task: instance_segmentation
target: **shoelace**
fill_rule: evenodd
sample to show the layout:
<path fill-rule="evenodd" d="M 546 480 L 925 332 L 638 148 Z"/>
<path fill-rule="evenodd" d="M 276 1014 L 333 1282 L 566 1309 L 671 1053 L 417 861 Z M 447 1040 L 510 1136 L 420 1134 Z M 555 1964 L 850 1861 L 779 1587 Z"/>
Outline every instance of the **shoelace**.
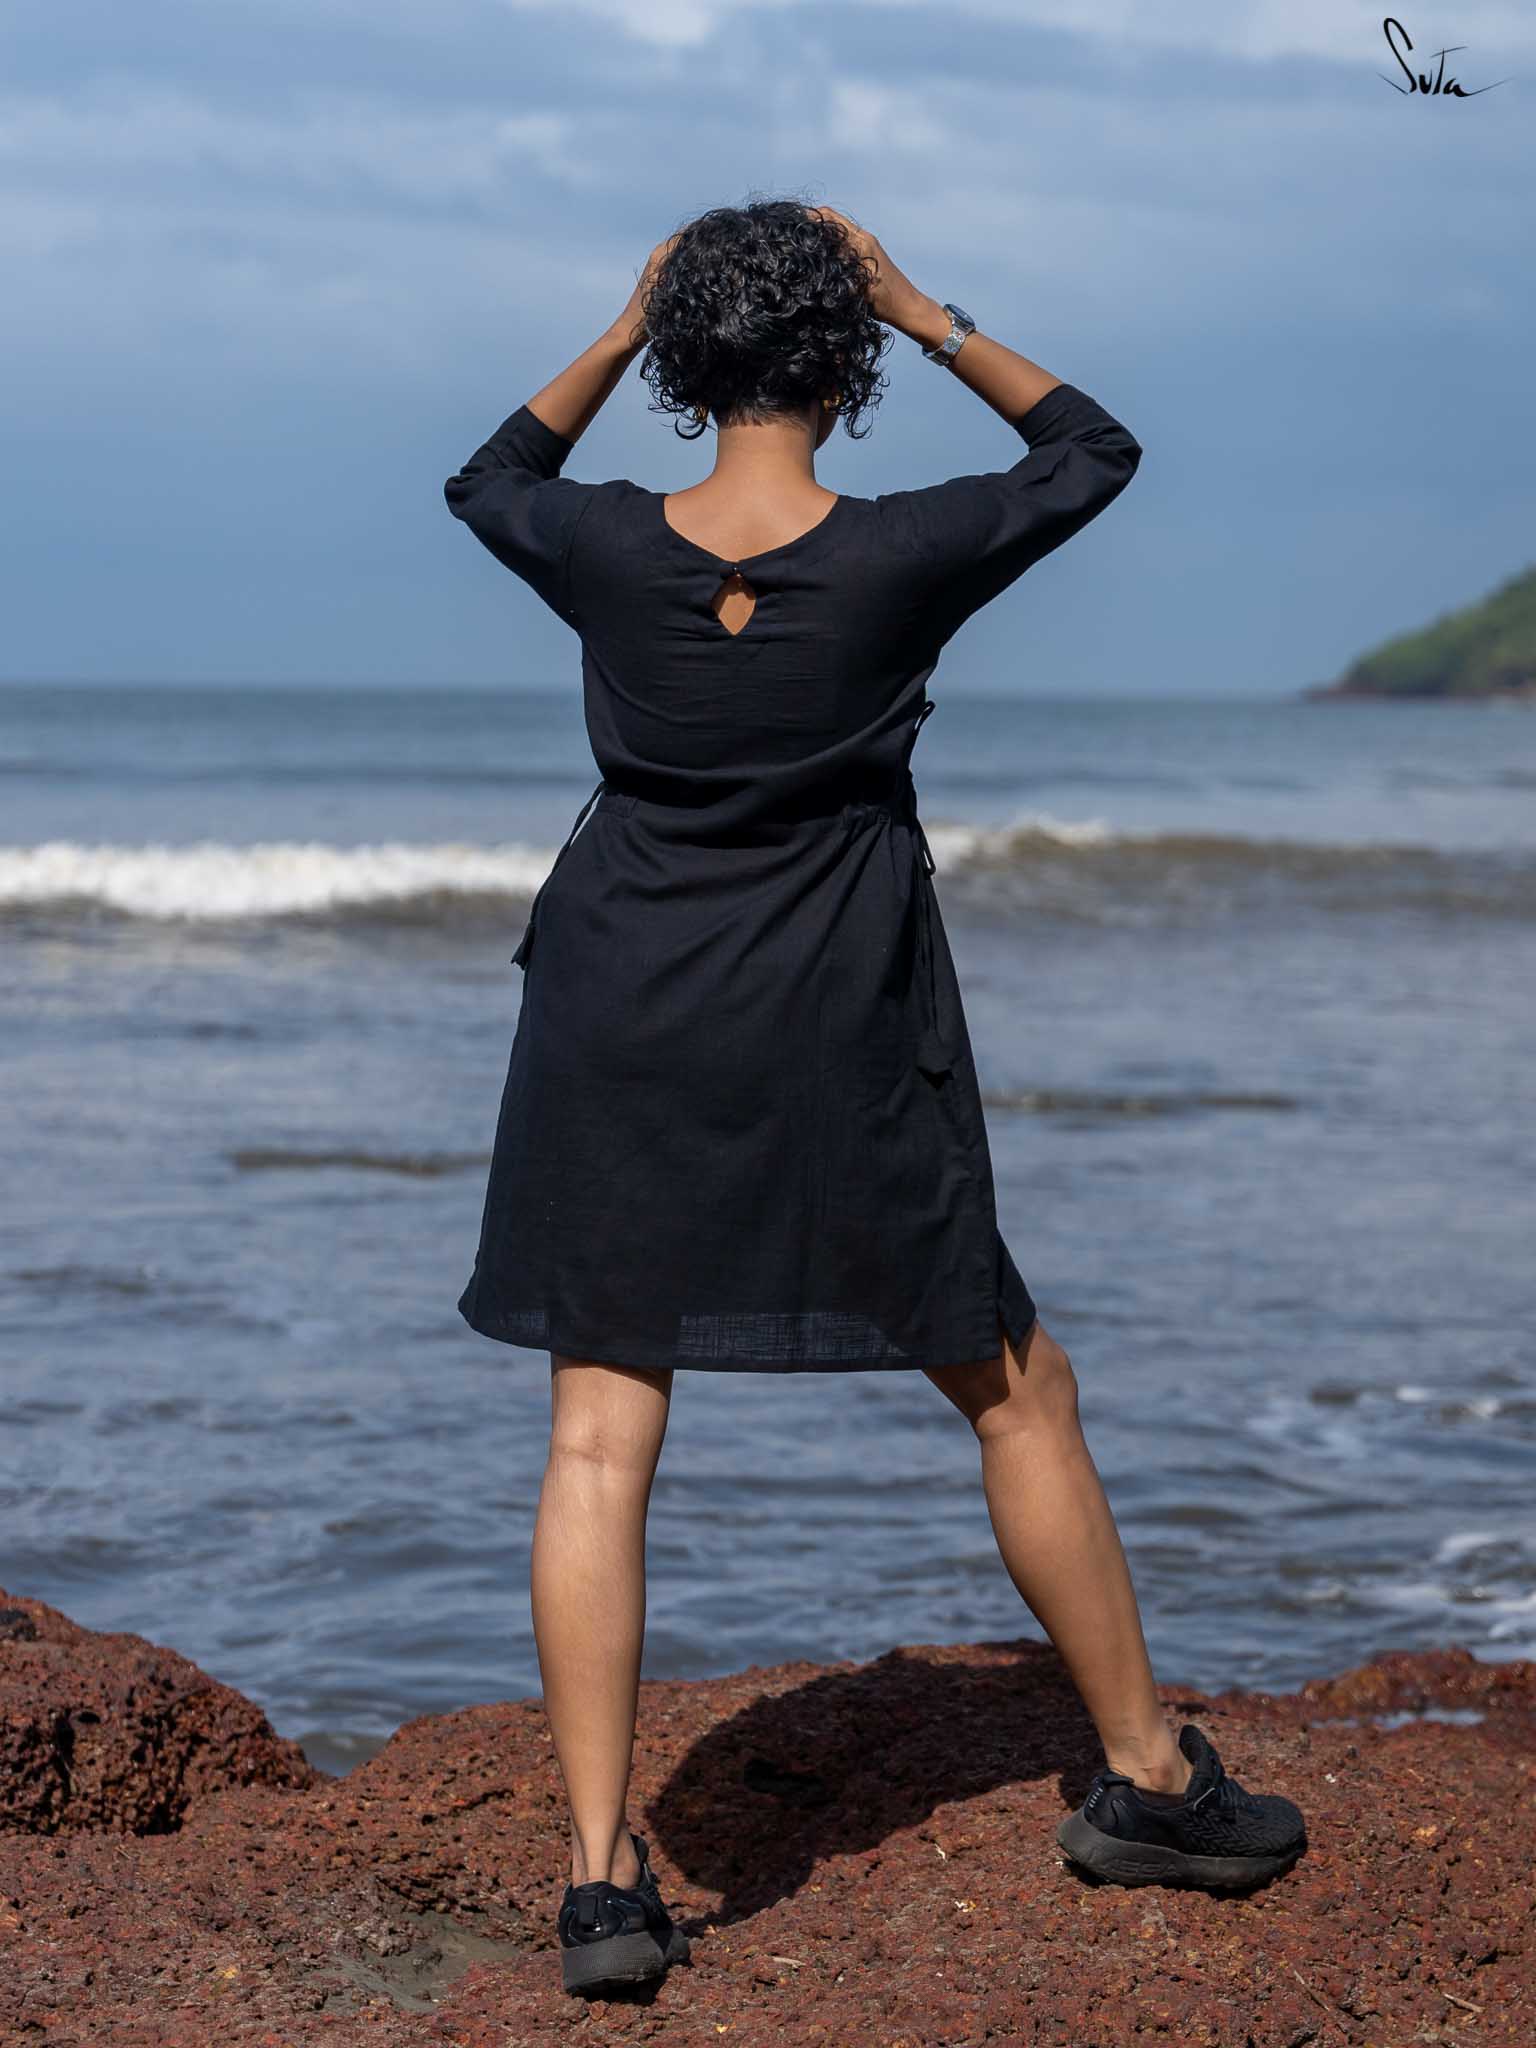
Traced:
<path fill-rule="evenodd" d="M 1221 1818 L 1230 1821 L 1236 1817 L 1240 1804 L 1240 1795 L 1233 1781 L 1229 1778 L 1220 1762 L 1213 1763 L 1214 1774 L 1211 1784 L 1190 1803 L 1190 1812 L 1197 1812 L 1214 1797 L 1216 1809 Z"/>

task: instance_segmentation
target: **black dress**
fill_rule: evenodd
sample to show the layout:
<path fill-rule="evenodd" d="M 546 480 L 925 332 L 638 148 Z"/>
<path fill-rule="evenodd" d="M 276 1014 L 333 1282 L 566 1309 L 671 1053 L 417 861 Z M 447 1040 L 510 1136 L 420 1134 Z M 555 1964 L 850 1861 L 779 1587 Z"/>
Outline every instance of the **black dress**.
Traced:
<path fill-rule="evenodd" d="M 473 1273 L 457 1306 L 474 1330 L 510 1344 L 616 1365 L 776 1371 L 935 1367 L 996 1359 L 1000 1327 L 1020 1346 L 1036 1306 L 997 1228 L 991 1159 L 968 1032 L 908 765 L 941 649 L 965 620 L 1106 507 L 1133 476 L 1142 450 L 1129 432 L 1079 388 L 1060 383 L 1015 423 L 1029 449 L 1012 468 L 866 498 L 841 495 L 817 525 L 786 543 L 732 562 L 684 538 L 665 519 L 663 495 L 623 478 L 592 484 L 559 475 L 574 444 L 520 406 L 444 487 L 450 509 L 581 636 L 586 730 L 602 777 L 536 896 L 516 955 L 524 980 Z M 735 636 L 710 607 L 721 580 L 739 567 L 757 602 Z"/>

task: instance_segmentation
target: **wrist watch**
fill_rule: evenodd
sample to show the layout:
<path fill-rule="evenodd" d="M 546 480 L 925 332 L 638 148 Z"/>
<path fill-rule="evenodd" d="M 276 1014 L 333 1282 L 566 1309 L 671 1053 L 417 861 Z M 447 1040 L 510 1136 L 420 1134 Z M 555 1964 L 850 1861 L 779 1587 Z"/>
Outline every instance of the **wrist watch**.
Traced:
<path fill-rule="evenodd" d="M 942 309 L 949 314 L 951 322 L 949 332 L 943 341 L 934 348 L 922 350 L 925 359 L 945 367 L 950 366 L 964 341 L 975 330 L 976 322 L 958 306 L 945 301 Z"/>

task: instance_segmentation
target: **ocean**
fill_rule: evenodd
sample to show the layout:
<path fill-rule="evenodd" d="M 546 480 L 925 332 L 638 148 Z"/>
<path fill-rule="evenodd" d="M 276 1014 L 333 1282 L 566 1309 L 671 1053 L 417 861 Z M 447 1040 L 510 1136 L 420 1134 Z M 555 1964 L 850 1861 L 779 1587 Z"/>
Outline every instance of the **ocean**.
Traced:
<path fill-rule="evenodd" d="M 0 690 L 0 890 L 7 1221 L 0 1250 L 0 1586 L 54 1603 L 91 1628 L 139 1630 L 249 1694 L 326 1769 L 350 1768 L 410 1716 L 539 1691 L 525 1576 L 549 1412 L 547 1357 L 469 1333 L 454 1306 L 469 1272 L 521 978 L 509 961 L 530 897 L 597 778 L 573 691 L 12 687 Z M 1003 1234 L 1079 1377 L 1085 1426 L 1122 1527 L 1159 1675 L 1171 1683 L 1280 1689 L 1392 1648 L 1463 1643 L 1487 1659 L 1536 1654 L 1536 712 L 1524 706 L 980 697 L 938 679 L 913 765 L 984 1093 Z M 920 1373 L 721 1375 L 680 1371 L 651 1514 L 647 1676 L 697 1676 L 792 1658 L 867 1658 L 897 1643 L 1040 1636 L 995 1556 L 969 1431 Z"/>

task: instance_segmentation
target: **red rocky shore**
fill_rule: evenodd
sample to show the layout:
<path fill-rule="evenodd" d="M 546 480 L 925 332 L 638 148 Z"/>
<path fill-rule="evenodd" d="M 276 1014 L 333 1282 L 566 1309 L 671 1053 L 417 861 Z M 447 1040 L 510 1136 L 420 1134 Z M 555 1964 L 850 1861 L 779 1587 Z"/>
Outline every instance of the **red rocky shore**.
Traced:
<path fill-rule="evenodd" d="M 1163 1690 L 1170 1711 L 1200 1719 L 1246 1783 L 1291 1794 L 1308 1811 L 1312 1846 L 1292 1874 L 1244 1898 L 1095 1886 L 1064 1865 L 1052 1836 L 1096 1762 L 1092 1734 L 1054 1653 L 1031 1641 L 898 1649 L 867 1665 L 755 1667 L 726 1679 L 645 1684 L 631 1813 L 695 1952 L 648 2001 L 588 2003 L 562 1993 L 551 1918 L 563 1879 L 562 1796 L 538 1702 L 513 1701 L 405 1723 L 377 1756 L 342 1779 L 318 1773 L 248 1700 L 137 1635 L 91 1633 L 37 1600 L 0 1594 L 0 2043 L 162 2048 L 648 2043 L 674 2048 L 958 2048 L 994 2041 L 1100 2048 L 1155 2042 L 1187 2048 L 1397 2048 L 1397 2044 L 1536 2044 L 1536 1663 L 1481 1664 L 1467 1652 L 1401 1653 L 1287 1696 Z"/>

